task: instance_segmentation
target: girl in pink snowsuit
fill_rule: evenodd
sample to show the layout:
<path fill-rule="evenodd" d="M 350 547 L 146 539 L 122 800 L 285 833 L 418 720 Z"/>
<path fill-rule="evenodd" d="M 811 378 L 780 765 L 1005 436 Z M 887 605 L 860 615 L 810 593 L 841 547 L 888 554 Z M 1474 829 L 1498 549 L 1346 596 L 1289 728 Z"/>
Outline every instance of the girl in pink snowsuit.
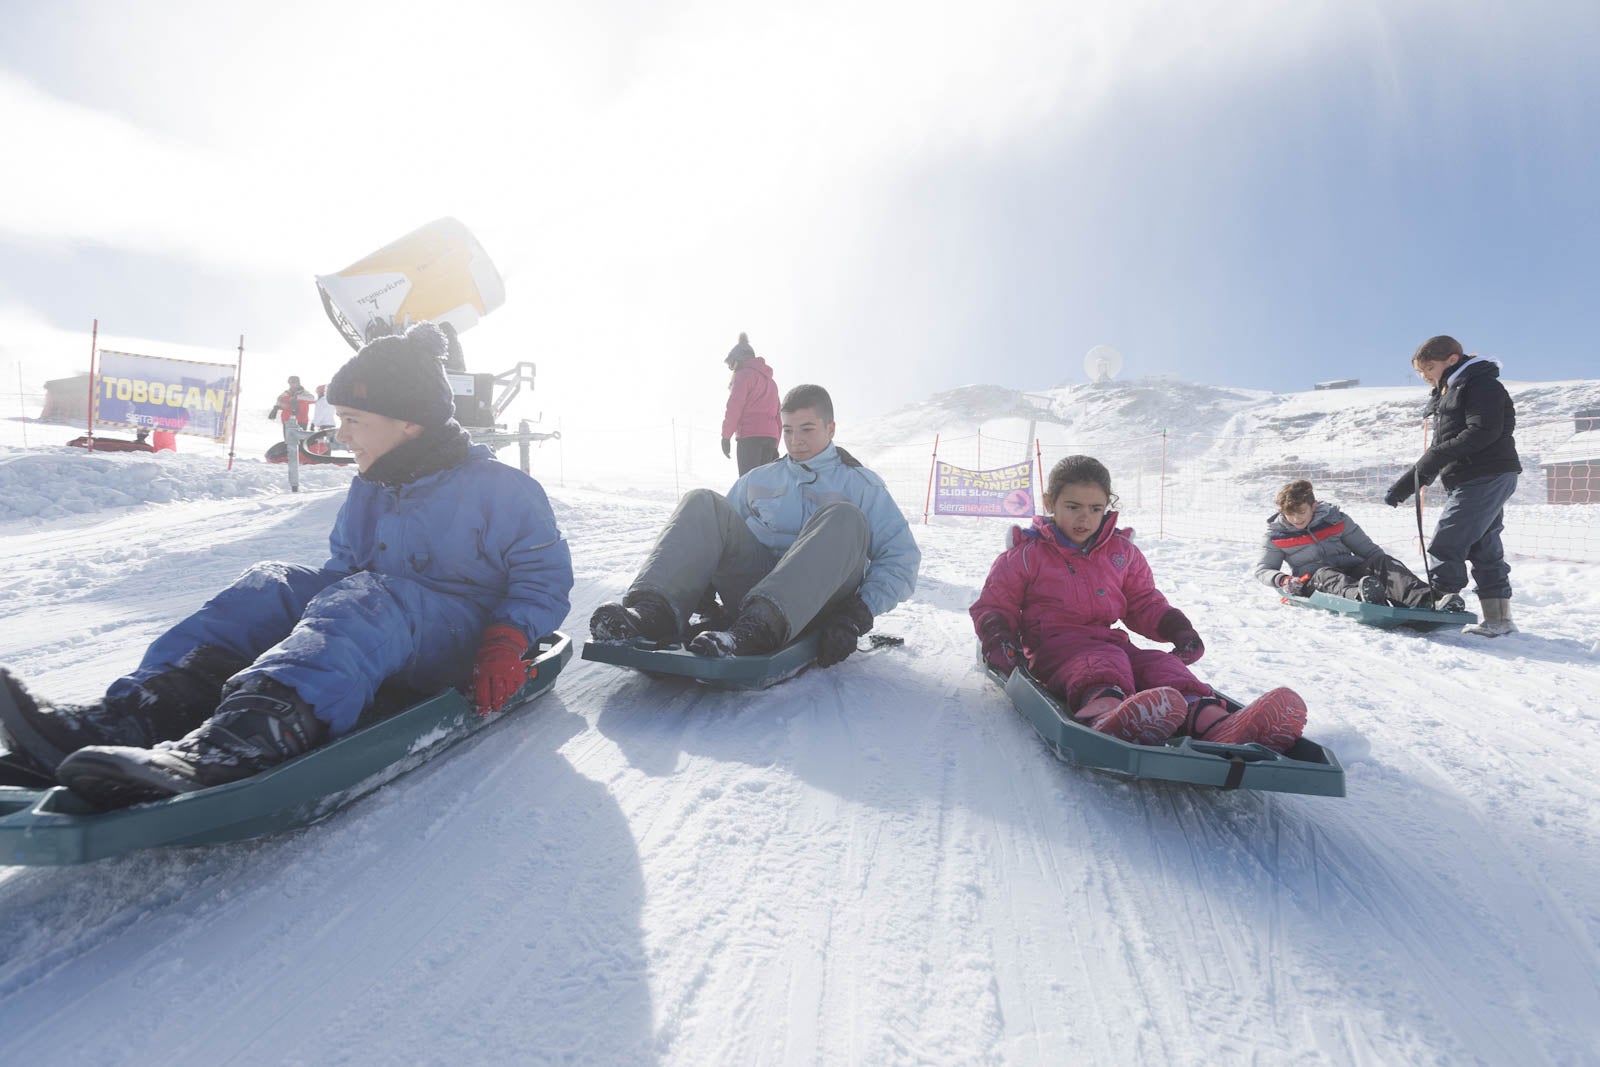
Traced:
<path fill-rule="evenodd" d="M 1150 566 L 1126 530 L 1117 530 L 1109 471 L 1091 456 L 1068 456 L 1053 467 L 1044 496 L 1046 515 L 1035 517 L 1032 529 L 1012 528 L 1012 547 L 995 559 L 979 599 L 969 608 L 988 665 L 1004 673 L 1023 662 L 1043 685 L 1065 703 L 1078 721 L 1127 741 L 1155 745 L 1178 733 L 1227 744 L 1257 743 L 1285 752 L 1304 730 L 1305 706 L 1292 690 L 1276 689 L 1235 713 L 1187 668 L 1204 654 L 1204 644 L 1185 614 L 1171 605 L 1155 585 Z M 1172 651 L 1136 647 L 1117 622 L 1146 638 L 1174 644 Z"/>

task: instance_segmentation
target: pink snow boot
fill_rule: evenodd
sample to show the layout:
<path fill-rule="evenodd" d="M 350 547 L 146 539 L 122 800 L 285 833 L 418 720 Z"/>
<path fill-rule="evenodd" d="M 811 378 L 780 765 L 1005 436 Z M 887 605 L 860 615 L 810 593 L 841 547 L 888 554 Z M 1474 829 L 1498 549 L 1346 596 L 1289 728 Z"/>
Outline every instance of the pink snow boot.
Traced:
<path fill-rule="evenodd" d="M 1279 687 L 1268 692 L 1196 736 L 1201 740 L 1223 744 L 1240 745 L 1255 743 L 1278 752 L 1286 752 L 1301 735 L 1305 727 L 1307 712 L 1303 699 L 1291 689 Z"/>
<path fill-rule="evenodd" d="M 1075 717 L 1096 730 L 1135 744 L 1159 745 L 1174 734 L 1183 724 L 1188 710 L 1185 698 L 1175 688 L 1159 687 L 1142 691 L 1124 699 L 1119 689 L 1111 688 L 1103 690 L 1089 700 L 1075 713 Z"/>

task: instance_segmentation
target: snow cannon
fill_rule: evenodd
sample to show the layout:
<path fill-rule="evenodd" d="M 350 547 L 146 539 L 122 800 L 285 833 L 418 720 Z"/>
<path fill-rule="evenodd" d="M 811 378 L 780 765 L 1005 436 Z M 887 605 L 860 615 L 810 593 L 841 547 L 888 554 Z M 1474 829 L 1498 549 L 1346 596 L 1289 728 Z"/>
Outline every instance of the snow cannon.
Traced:
<path fill-rule="evenodd" d="M 459 334 L 504 303 L 504 284 L 498 271 L 472 233 L 456 219 L 447 217 L 430 223 L 381 248 L 335 274 L 314 277 L 327 315 L 349 344 L 358 351 L 369 338 L 401 330 L 415 321 L 449 322 Z"/>

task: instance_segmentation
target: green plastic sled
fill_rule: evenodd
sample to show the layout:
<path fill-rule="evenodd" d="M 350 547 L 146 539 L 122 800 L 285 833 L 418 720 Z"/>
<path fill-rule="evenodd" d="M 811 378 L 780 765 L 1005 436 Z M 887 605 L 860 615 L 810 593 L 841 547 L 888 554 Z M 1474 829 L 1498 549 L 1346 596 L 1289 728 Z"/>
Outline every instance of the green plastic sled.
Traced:
<path fill-rule="evenodd" d="M 622 642 L 586 642 L 582 649 L 581 659 L 639 670 L 653 676 L 672 676 L 692 679 L 711 688 L 726 689 L 763 689 L 792 677 L 810 666 L 816 659 L 817 639 L 815 633 L 807 633 L 775 653 L 762 656 L 711 657 L 696 655 L 677 643 L 661 644 L 642 637 Z"/>
<path fill-rule="evenodd" d="M 1018 667 L 1007 677 L 988 669 L 989 677 L 1002 686 L 1018 712 L 1023 715 L 1063 762 L 1136 778 L 1155 779 L 1228 789 L 1246 789 L 1341 797 L 1345 795 L 1344 770 L 1331 751 L 1303 737 L 1299 740 L 1283 755 L 1259 745 L 1229 745 L 1204 742 L 1187 737 L 1174 738 L 1159 746 L 1145 746 L 1123 741 L 1075 721 L 1024 667 Z M 1241 707 L 1240 703 L 1220 694 L 1233 710 Z"/>
<path fill-rule="evenodd" d="M 1451 612 L 1370 604 L 1318 591 L 1307 597 L 1289 596 L 1280 598 L 1283 602 L 1302 607 L 1316 608 L 1352 617 L 1358 622 L 1387 629 L 1401 627 L 1427 631 L 1449 626 L 1458 627 L 1478 623 L 1478 616 L 1470 611 Z"/>
<path fill-rule="evenodd" d="M 268 771 L 240 781 L 111 812 L 99 812 L 62 786 L 43 789 L 0 787 L 0 865 L 67 865 L 85 863 L 151 847 L 215 844 L 250 838 L 314 823 L 434 757 L 470 735 L 516 711 L 549 690 L 572 655 L 571 638 L 559 633 L 540 641 L 536 672 L 501 713 L 481 719 L 464 696 L 452 688 Z"/>

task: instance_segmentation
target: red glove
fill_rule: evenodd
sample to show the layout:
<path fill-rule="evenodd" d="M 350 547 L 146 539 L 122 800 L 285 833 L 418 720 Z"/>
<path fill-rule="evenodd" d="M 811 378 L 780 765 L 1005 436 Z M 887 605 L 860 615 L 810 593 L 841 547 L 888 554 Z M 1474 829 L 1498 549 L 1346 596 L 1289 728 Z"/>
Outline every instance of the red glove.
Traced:
<path fill-rule="evenodd" d="M 525 684 L 537 676 L 537 667 L 523 658 L 531 643 L 522 631 L 512 626 L 497 624 L 485 630 L 473 671 L 473 687 L 475 708 L 478 715 L 485 716 L 501 710 L 505 703 Z"/>

